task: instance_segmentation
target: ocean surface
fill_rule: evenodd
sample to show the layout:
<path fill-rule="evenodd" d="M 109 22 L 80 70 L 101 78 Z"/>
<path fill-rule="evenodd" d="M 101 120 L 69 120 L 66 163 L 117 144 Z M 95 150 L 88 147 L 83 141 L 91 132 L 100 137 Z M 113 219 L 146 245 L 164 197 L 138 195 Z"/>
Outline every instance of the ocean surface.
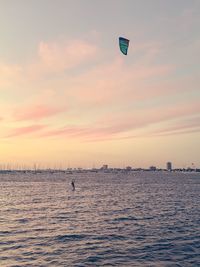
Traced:
<path fill-rule="evenodd" d="M 139 172 L 132 172 L 128 173 L 85 173 L 67 174 L 63 173 L 27 174 L 18 173 L 0 174 L 0 267 L 47 266 L 65 266 L 69 267 L 78 266 L 134 266 L 138 267 L 145 266 L 162 266 L 177 267 L 200 266 L 200 173 Z M 71 182 L 75 178 L 76 191 L 72 191 Z"/>

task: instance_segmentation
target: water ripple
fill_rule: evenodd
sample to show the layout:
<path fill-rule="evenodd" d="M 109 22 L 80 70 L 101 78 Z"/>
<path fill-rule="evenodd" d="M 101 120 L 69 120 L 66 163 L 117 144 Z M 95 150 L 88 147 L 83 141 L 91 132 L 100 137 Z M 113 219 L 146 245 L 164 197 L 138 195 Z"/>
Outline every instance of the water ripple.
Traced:
<path fill-rule="evenodd" d="M 95 173 L 76 174 L 76 178 L 69 174 L 12 174 L 0 175 L 0 257 L 1 267 L 55 266 L 84 267 L 106 266 L 167 267 L 200 267 L 200 198 L 199 194 L 200 184 L 200 174 L 163 173 L 137 172 L 127 174 Z M 76 191 L 72 192 L 70 184 L 72 178 L 76 179 Z"/>

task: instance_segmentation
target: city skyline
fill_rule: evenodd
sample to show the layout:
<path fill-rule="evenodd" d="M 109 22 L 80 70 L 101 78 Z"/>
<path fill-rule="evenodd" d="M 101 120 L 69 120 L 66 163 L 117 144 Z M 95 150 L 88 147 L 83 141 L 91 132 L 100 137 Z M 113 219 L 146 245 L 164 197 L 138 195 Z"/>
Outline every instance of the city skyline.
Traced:
<path fill-rule="evenodd" d="M 88 168 L 94 165 L 99 166 L 106 164 L 110 166 L 137 166 L 148 167 L 152 165 L 165 167 L 168 160 L 180 169 L 193 164 L 198 167 L 200 156 L 200 93 L 199 89 L 200 75 L 199 51 L 200 47 L 200 2 L 195 0 L 170 1 L 139 1 L 127 0 L 126 3 L 116 0 L 91 0 L 55 1 L 51 0 L 33 1 L 21 1 L 0 0 L 0 32 L 1 36 L 0 55 L 0 163 L 32 166 L 35 163 L 44 166 L 58 165 Z M 130 40 L 128 55 L 124 56 L 119 52 L 118 41 L 119 36 L 124 36 Z"/>
<path fill-rule="evenodd" d="M 145 170 L 149 169 L 156 170 L 168 170 L 168 171 L 181 169 L 194 170 L 199 170 L 200 168 L 200 163 L 199 165 L 195 165 L 194 163 L 189 164 L 189 163 L 182 166 L 177 166 L 175 165 L 171 162 L 165 162 L 165 164 L 159 165 L 152 164 L 148 166 L 138 166 L 133 164 L 129 165 L 123 164 L 125 165 L 111 165 L 107 164 L 97 165 L 94 164 L 85 166 L 72 166 L 68 163 L 69 164 L 61 163 L 48 164 L 44 164 L 37 162 L 30 164 L 7 163 L 0 163 L 0 170 L 46 170 L 50 169 L 55 170 L 79 170 L 77 169 L 90 170 L 95 169 L 99 170 L 120 169 L 138 170 L 141 169 Z"/>

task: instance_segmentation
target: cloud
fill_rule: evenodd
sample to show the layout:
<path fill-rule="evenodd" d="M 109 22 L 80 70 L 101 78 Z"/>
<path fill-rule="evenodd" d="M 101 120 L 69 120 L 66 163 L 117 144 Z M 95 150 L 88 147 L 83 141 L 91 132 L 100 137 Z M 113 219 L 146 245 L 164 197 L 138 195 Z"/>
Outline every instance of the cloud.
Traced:
<path fill-rule="evenodd" d="M 34 105 L 25 107 L 21 107 L 15 110 L 14 116 L 15 120 L 40 120 L 49 117 L 54 116 L 64 111 L 64 109 L 60 107 L 55 107 L 49 106 L 42 104 L 44 105 Z"/>
<path fill-rule="evenodd" d="M 148 98 L 152 94 L 158 94 L 158 92 L 162 87 L 157 87 L 156 93 L 155 88 L 149 84 L 147 86 L 147 80 L 160 79 L 167 76 L 174 71 L 174 67 L 169 65 L 147 66 L 149 65 L 144 66 L 141 64 L 136 64 L 127 66 L 122 59 L 117 58 L 117 59 L 105 65 L 100 65 L 86 73 L 77 77 L 71 86 L 71 90 L 66 90 L 66 95 L 75 100 L 79 106 L 86 107 L 98 107 L 107 106 L 111 104 L 122 104 L 124 105 L 128 102 L 132 101 L 136 101 L 139 99 L 144 99 Z"/>
<path fill-rule="evenodd" d="M 43 125 L 30 125 L 30 126 L 15 128 L 15 129 L 11 131 L 11 133 L 4 137 L 8 138 L 27 135 L 27 134 L 29 135 L 33 133 L 37 132 L 45 128 L 47 126 Z"/>
<path fill-rule="evenodd" d="M 157 136 L 162 136 L 179 134 L 184 133 L 200 132 L 200 118 L 199 116 L 195 116 L 195 117 L 186 118 L 182 118 L 177 121 L 178 120 L 171 121 L 166 128 L 165 126 L 157 130 L 152 131 L 152 135 Z"/>
<path fill-rule="evenodd" d="M 39 57 L 43 63 L 53 68 L 56 64 L 56 68 L 60 67 L 63 68 L 67 68 L 72 67 L 80 63 L 85 60 L 87 60 L 95 55 L 97 48 L 97 47 L 90 43 L 79 40 L 72 40 L 74 41 L 65 42 L 60 44 L 55 42 L 53 43 L 41 42 L 39 45 Z"/>
<path fill-rule="evenodd" d="M 62 137 L 76 138 L 82 140 L 106 140 L 127 138 L 141 134 L 141 130 L 150 136 L 149 127 L 172 120 L 194 115 L 200 113 L 199 104 L 190 97 L 184 99 L 183 94 L 196 91 L 199 78 L 192 74 L 176 75 L 177 66 L 164 63 L 156 63 L 155 59 L 162 49 L 162 45 L 154 43 L 137 45 L 136 51 L 142 51 L 143 56 L 138 58 L 123 57 L 119 54 L 108 60 L 106 55 L 98 64 L 86 64 L 96 57 L 99 49 L 96 45 L 82 41 L 65 42 L 40 42 L 38 49 L 38 57 L 25 66 L 15 68 L 20 77 L 24 72 L 24 86 L 21 93 L 17 90 L 16 94 L 23 106 L 15 108 L 13 116 L 16 122 L 32 120 L 36 121 L 56 116 L 67 110 L 71 117 L 66 126 L 66 120 L 55 121 L 42 131 L 29 128 L 16 128 L 10 136 L 30 134 L 29 130 L 37 136 Z M 169 104 L 175 102 L 173 96 L 177 97 L 176 104 Z M 82 71 L 78 68 L 84 62 Z M 9 75 L 11 80 L 12 71 L 8 71 Z M 23 91 L 26 86 L 25 97 Z M 35 77 L 33 83 L 31 77 Z M 61 122 L 64 126 L 60 128 Z M 158 103 L 153 106 L 153 102 Z M 162 125 L 159 133 L 162 131 Z"/>
<path fill-rule="evenodd" d="M 197 128 L 187 129 L 181 129 L 177 131 L 171 131 L 154 135 L 155 136 L 165 136 L 178 135 L 185 134 L 196 133 L 200 133 L 200 127 L 195 127 Z"/>
<path fill-rule="evenodd" d="M 12 64 L 0 62 L 0 90 L 5 87 L 13 86 L 19 89 L 19 85 L 22 87 L 29 83 L 34 81 L 38 82 L 42 79 L 46 78 L 47 75 L 53 75 L 60 74 L 65 71 L 76 67 L 84 63 L 90 62 L 92 58 L 93 60 L 98 52 L 98 46 L 91 42 L 82 40 L 55 40 L 57 41 L 48 42 L 42 41 L 38 44 L 37 51 L 36 55 L 25 64 Z"/>
<path fill-rule="evenodd" d="M 48 131 L 41 134 L 44 136 L 64 136 L 70 138 L 78 138 L 84 140 L 108 140 L 113 138 L 117 139 L 126 138 L 129 136 L 133 136 L 133 134 L 136 130 L 135 136 L 139 136 L 138 130 L 146 130 L 146 136 L 150 136 L 162 133 L 174 132 L 172 131 L 194 128 L 199 127 L 199 117 L 195 118 L 190 118 L 190 116 L 199 115 L 200 113 L 200 107 L 198 101 L 193 103 L 178 105 L 171 105 L 170 107 L 154 108 L 143 110 L 138 110 L 133 113 L 115 114 L 108 113 L 107 116 L 103 117 L 99 120 L 94 123 L 89 125 L 77 126 L 68 126 Z M 157 131 L 149 129 L 149 127 L 156 126 L 162 127 Z M 162 125 L 163 123 L 168 124 L 168 128 Z M 176 122 L 178 119 L 178 123 Z"/>
<path fill-rule="evenodd" d="M 74 68 L 78 66 L 84 62 L 88 62 L 96 56 L 98 50 L 97 46 L 91 43 L 81 40 L 73 40 L 69 41 L 63 41 L 47 42 L 41 41 L 38 47 L 38 58 L 27 67 L 28 72 L 27 72 L 30 77 L 36 77 L 41 76 L 50 73 L 55 73 L 53 74 L 60 73 L 64 71 Z"/>

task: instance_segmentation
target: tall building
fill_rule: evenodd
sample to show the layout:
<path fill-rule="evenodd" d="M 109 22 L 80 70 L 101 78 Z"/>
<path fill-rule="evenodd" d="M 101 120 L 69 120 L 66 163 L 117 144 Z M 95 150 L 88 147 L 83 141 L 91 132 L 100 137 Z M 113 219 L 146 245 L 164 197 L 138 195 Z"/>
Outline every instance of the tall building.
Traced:
<path fill-rule="evenodd" d="M 171 162 L 167 162 L 166 167 L 168 171 L 171 171 L 172 169 L 172 163 Z"/>

